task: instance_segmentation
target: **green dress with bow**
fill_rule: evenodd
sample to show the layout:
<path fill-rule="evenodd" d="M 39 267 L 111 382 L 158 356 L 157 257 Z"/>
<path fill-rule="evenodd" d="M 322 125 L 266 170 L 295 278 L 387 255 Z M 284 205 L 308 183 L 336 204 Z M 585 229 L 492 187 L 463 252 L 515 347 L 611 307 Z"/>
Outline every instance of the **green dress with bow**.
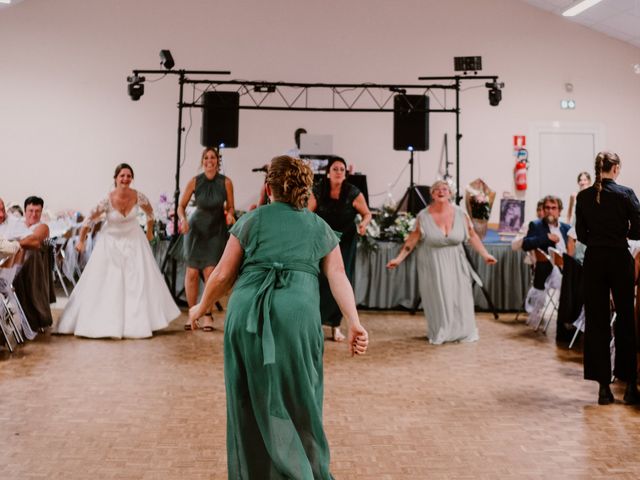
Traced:
<path fill-rule="evenodd" d="M 325 222 L 307 209 L 297 210 L 287 203 L 275 202 L 243 215 L 229 232 L 240 241 L 244 254 L 239 276 L 228 304 L 224 336 L 224 358 L 227 405 L 227 447 L 229 479 L 332 479 L 329 470 L 329 450 L 322 424 L 323 382 L 323 336 L 320 319 L 318 276 L 321 259 L 338 245 L 338 238 Z"/>

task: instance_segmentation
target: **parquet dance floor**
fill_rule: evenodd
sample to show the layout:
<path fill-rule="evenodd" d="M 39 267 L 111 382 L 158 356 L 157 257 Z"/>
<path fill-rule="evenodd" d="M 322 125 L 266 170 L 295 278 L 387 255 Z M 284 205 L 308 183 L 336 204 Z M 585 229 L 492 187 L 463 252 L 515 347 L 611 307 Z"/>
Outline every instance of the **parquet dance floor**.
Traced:
<path fill-rule="evenodd" d="M 362 312 L 362 320 L 372 336 L 369 355 L 351 360 L 343 344 L 325 343 L 325 425 L 332 452 L 332 471 L 337 479 L 405 480 L 424 479 L 640 479 L 640 409 L 621 404 L 622 386 L 614 385 L 615 405 L 596 406 L 597 385 L 582 380 L 581 354 L 556 348 L 552 331 L 543 336 L 504 313 L 497 322 L 484 313 L 477 316 L 481 337 L 479 343 L 430 346 L 426 341 L 422 314 Z M 182 331 L 183 318 L 178 319 L 169 329 L 148 340 L 91 340 L 46 334 L 9 357 L 3 349 L 0 360 L 0 479 L 226 479 L 225 404 L 222 357 L 222 318 L 218 316 L 214 333 Z"/>

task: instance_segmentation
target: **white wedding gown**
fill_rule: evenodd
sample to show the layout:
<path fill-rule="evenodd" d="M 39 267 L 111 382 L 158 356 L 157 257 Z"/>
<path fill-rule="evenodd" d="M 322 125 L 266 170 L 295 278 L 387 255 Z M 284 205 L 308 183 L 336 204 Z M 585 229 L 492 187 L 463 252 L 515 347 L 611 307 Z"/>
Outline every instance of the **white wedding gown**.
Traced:
<path fill-rule="evenodd" d="M 138 191 L 138 202 L 128 214 L 124 215 L 113 207 L 108 197 L 93 210 L 88 220 L 94 220 L 106 213 L 106 223 L 101 230 L 89 260 L 76 287 L 73 292 L 54 332 L 93 338 L 144 338 L 152 336 L 152 332 L 167 327 L 171 320 L 179 316 L 180 312 L 172 298 L 162 275 L 157 265 L 146 237 L 137 220 L 138 208 L 152 211 L 148 199 Z"/>

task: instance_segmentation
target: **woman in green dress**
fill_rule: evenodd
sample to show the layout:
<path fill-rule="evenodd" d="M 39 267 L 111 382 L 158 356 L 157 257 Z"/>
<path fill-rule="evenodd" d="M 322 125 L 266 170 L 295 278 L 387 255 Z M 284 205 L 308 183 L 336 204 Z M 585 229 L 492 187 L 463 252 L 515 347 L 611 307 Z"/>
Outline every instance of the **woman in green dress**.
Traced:
<path fill-rule="evenodd" d="M 234 211 L 233 185 L 229 178 L 219 173 L 219 157 L 215 148 L 207 148 L 202 152 L 201 163 L 204 172 L 189 180 L 178 206 L 178 214 L 180 221 L 180 229 L 183 234 L 183 256 L 187 264 L 185 276 L 185 290 L 188 304 L 191 308 L 197 301 L 201 271 L 206 282 L 222 255 L 228 237 L 227 226 L 235 222 Z M 213 319 L 209 311 L 203 314 L 200 324 L 204 331 L 213 331 Z M 193 194 L 195 194 L 196 211 L 186 220 L 186 208 Z M 191 328 L 191 322 L 184 324 L 187 330 Z"/>
<path fill-rule="evenodd" d="M 369 335 L 360 324 L 352 290 L 346 277 L 336 235 L 324 221 L 305 208 L 313 179 L 311 169 L 298 159 L 282 156 L 273 159 L 267 175 L 267 192 L 272 202 L 243 215 L 234 226 L 222 258 L 207 282 L 201 302 L 189 310 L 193 329 L 197 328 L 196 321 L 216 299 L 223 295 L 236 283 L 228 303 L 224 334 L 225 379 L 227 402 L 227 447 L 229 479 L 332 479 L 329 469 L 329 450 L 322 424 L 323 382 L 323 338 L 320 321 L 318 275 L 321 268 L 328 279 L 335 297 L 348 323 L 348 344 L 352 355 L 366 353 Z"/>
<path fill-rule="evenodd" d="M 353 288 L 354 282 L 356 252 L 357 242 L 356 233 L 363 236 L 372 216 L 363 195 L 358 188 L 346 181 L 347 167 L 345 160 L 339 157 L 334 157 L 329 162 L 327 168 L 327 177 L 315 188 L 309 202 L 309 209 L 316 212 L 320 217 L 326 221 L 333 230 L 340 233 L 340 249 L 347 277 Z M 333 341 L 343 341 L 345 338 L 340 329 L 342 314 L 332 295 L 326 278 L 320 277 L 321 314 L 322 324 L 330 326 Z M 355 220 L 358 213 L 362 217 L 356 229 Z"/>

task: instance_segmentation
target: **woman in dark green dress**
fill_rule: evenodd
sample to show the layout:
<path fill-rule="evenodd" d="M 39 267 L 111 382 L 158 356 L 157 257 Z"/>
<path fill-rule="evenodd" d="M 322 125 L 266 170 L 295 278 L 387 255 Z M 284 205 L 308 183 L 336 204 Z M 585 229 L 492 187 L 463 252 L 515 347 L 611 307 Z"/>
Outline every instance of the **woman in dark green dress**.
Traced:
<path fill-rule="evenodd" d="M 228 303 L 224 334 L 225 379 L 227 402 L 228 479 L 332 479 L 329 469 L 329 450 L 322 424 L 323 390 L 323 337 L 320 322 L 318 278 L 320 267 L 327 277 L 349 326 L 348 337 L 351 354 L 365 354 L 368 343 L 368 334 L 360 324 L 352 291 L 345 275 L 336 235 L 324 221 L 305 208 L 313 178 L 310 168 L 298 159 L 282 156 L 272 160 L 267 177 L 267 191 L 272 202 L 243 215 L 234 226 L 222 258 L 207 282 L 201 302 L 189 310 L 193 328 L 197 328 L 196 320 L 209 308 L 213 301 L 223 295 L 236 283 Z"/>
<path fill-rule="evenodd" d="M 356 232 L 360 235 L 364 235 L 368 224 L 371 219 L 371 215 L 363 195 L 358 188 L 346 181 L 347 166 L 345 160 L 339 157 L 334 157 L 329 162 L 327 169 L 327 176 L 314 190 L 314 194 L 309 202 L 309 210 L 314 211 L 330 225 L 333 230 L 340 233 L 340 248 L 347 276 L 352 287 L 354 283 L 356 250 L 357 244 Z M 345 338 L 340 329 L 342 315 L 332 295 L 328 282 L 322 276 L 320 281 L 321 309 L 322 324 L 330 326 L 333 340 L 341 342 Z M 355 220 L 358 213 L 362 218 L 356 229 Z"/>
<path fill-rule="evenodd" d="M 219 157 L 215 148 L 207 148 L 203 151 L 201 162 L 204 171 L 189 181 L 182 196 L 178 209 L 178 214 L 180 221 L 180 229 L 183 234 L 183 255 L 187 265 L 185 276 L 185 290 L 189 308 L 197 302 L 200 277 L 201 271 L 206 282 L 222 255 L 228 236 L 228 226 L 234 223 L 234 210 L 233 187 L 231 180 L 219 173 Z M 206 312 L 200 322 L 200 326 L 206 331 L 213 331 L 213 319 L 210 312 Z M 186 220 L 186 208 L 193 194 L 195 194 L 196 211 Z M 186 322 L 185 329 L 191 329 L 191 322 Z"/>

